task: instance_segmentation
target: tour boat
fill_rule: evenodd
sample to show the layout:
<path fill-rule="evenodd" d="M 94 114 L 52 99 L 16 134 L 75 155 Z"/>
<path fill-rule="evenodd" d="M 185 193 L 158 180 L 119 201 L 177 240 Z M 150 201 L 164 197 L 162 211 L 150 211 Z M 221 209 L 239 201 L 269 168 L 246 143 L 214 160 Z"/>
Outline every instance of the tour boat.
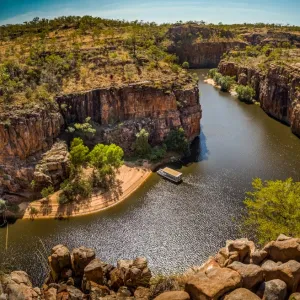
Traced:
<path fill-rule="evenodd" d="M 173 169 L 166 167 L 163 169 L 159 169 L 157 172 L 159 175 L 176 183 L 178 183 L 182 181 L 182 173 L 179 172 Z"/>

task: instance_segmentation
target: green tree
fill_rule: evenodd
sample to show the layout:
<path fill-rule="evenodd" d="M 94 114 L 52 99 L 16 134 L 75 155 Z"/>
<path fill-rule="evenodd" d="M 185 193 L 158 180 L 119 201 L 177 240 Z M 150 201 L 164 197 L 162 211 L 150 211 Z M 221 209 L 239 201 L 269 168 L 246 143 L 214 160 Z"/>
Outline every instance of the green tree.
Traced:
<path fill-rule="evenodd" d="M 150 153 L 151 149 L 151 147 L 149 143 L 149 134 L 145 129 L 141 129 L 141 131 L 136 134 L 136 140 L 134 144 L 134 150 L 136 155 L 141 157 L 146 158 L 149 153 Z"/>
<path fill-rule="evenodd" d="M 81 167 L 87 160 L 89 151 L 88 147 L 83 144 L 83 140 L 80 138 L 74 138 L 71 144 L 70 151 L 70 156 L 72 165 L 77 169 Z"/>
<path fill-rule="evenodd" d="M 41 194 L 43 198 L 47 198 L 47 200 L 49 196 L 54 193 L 54 190 L 53 185 L 52 187 L 51 185 L 47 187 L 42 189 Z"/>
<path fill-rule="evenodd" d="M 276 239 L 277 236 L 282 233 L 291 236 L 300 236 L 300 182 L 295 182 L 290 178 L 284 181 L 280 180 L 272 181 L 263 181 L 261 179 L 257 178 L 252 181 L 253 191 L 247 193 L 247 196 L 244 202 L 246 206 L 247 213 L 244 219 L 244 230 L 249 232 L 254 231 L 260 243 L 263 244 L 268 241 Z"/>
<path fill-rule="evenodd" d="M 170 131 L 165 141 L 166 146 L 169 151 L 175 151 L 182 155 L 188 155 L 189 153 L 189 144 L 185 136 L 185 132 L 184 132 L 183 128 L 178 128 L 180 129 L 172 130 Z"/>
<path fill-rule="evenodd" d="M 237 85 L 236 91 L 239 100 L 242 101 L 249 103 L 251 103 L 253 102 L 253 98 L 255 95 L 255 91 L 252 87 L 248 86 L 239 85 L 238 87 Z"/>
<path fill-rule="evenodd" d="M 97 144 L 92 150 L 89 155 L 89 160 L 90 164 L 94 169 L 94 173 L 95 185 L 104 185 L 108 182 L 112 182 L 115 178 L 116 172 L 123 163 L 123 157 L 124 153 L 122 149 L 118 146 L 114 144 L 109 145 Z"/>

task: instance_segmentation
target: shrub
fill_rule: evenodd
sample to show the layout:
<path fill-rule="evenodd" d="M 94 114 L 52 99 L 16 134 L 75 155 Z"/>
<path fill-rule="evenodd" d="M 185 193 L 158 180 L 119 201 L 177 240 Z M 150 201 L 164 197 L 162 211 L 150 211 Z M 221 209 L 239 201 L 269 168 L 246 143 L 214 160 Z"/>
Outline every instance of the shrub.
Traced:
<path fill-rule="evenodd" d="M 213 79 L 215 76 L 217 72 L 217 70 L 215 67 L 214 69 L 210 69 L 208 73 L 208 77 Z"/>
<path fill-rule="evenodd" d="M 150 153 L 151 149 L 151 147 L 149 143 L 149 134 L 145 129 L 141 129 L 141 131 L 136 134 L 136 140 L 134 144 L 134 151 L 137 156 L 145 158 Z"/>
<path fill-rule="evenodd" d="M 290 178 L 284 181 L 280 180 L 272 181 L 263 181 L 257 178 L 252 181 L 253 191 L 247 193 L 247 197 L 244 202 L 246 206 L 247 212 L 244 218 L 244 229 L 246 232 L 253 231 L 258 238 L 260 244 L 263 244 L 268 241 L 276 239 L 280 233 L 291 236 L 300 236 L 300 182 L 295 182 Z"/>
<path fill-rule="evenodd" d="M 253 103 L 253 98 L 255 95 L 255 91 L 252 87 L 248 86 L 238 85 L 236 89 L 236 94 L 237 92 L 238 98 L 241 102 L 242 101 L 249 103 Z"/>
<path fill-rule="evenodd" d="M 221 88 L 222 91 L 227 92 L 229 91 L 231 87 L 235 82 L 235 81 L 232 77 L 228 76 L 221 76 L 219 79 L 219 84 Z"/>
<path fill-rule="evenodd" d="M 72 181 L 64 181 L 64 183 L 60 186 L 63 187 L 62 191 L 59 196 L 59 201 L 58 199 L 59 204 L 65 204 L 74 201 L 82 199 L 85 199 L 90 197 L 92 192 L 92 186 L 90 181 L 80 179 L 76 179 Z"/>
<path fill-rule="evenodd" d="M 166 144 L 168 150 L 173 151 L 175 151 L 183 155 L 188 155 L 189 153 L 189 144 L 185 136 L 185 134 L 183 128 L 178 128 L 180 129 L 172 130 L 171 130 L 165 140 L 165 144 Z"/>
<path fill-rule="evenodd" d="M 182 65 L 183 68 L 185 69 L 189 69 L 190 66 L 188 62 L 184 62 Z"/>
<path fill-rule="evenodd" d="M 41 194 L 43 198 L 47 198 L 52 194 L 54 193 L 54 189 L 53 186 L 49 186 L 47 187 L 42 189 Z"/>
<path fill-rule="evenodd" d="M 162 159 L 166 156 L 167 148 L 167 147 L 165 144 L 161 147 L 159 147 L 157 146 L 152 149 L 151 148 L 151 153 L 149 155 L 149 159 L 152 161 L 158 161 Z"/>

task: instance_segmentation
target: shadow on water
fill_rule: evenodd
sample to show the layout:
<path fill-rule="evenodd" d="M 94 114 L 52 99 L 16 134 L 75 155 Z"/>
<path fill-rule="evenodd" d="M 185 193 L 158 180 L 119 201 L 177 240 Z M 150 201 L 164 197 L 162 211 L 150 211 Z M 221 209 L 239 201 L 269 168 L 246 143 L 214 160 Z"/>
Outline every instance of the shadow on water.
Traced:
<path fill-rule="evenodd" d="M 203 126 L 201 126 L 201 131 L 199 136 L 195 138 L 191 144 L 190 149 L 190 155 L 187 157 L 183 158 L 179 161 L 167 164 L 167 165 L 171 166 L 176 169 L 181 169 L 184 165 L 184 167 L 188 167 L 189 165 L 203 161 L 208 160 L 210 152 L 209 152 L 206 141 L 207 140 L 203 130 Z"/>

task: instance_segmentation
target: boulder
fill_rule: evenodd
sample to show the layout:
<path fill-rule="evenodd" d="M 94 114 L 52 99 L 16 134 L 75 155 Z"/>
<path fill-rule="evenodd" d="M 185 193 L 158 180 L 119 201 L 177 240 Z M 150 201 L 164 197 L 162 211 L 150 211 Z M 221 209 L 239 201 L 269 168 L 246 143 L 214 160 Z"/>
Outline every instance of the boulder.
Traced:
<path fill-rule="evenodd" d="M 239 273 L 229 268 L 214 267 L 204 272 L 200 272 L 190 278 L 187 282 L 185 286 L 185 291 L 190 295 L 192 299 L 213 299 L 211 300 L 217 299 L 226 293 L 241 286 L 242 282 L 242 278 Z"/>
<path fill-rule="evenodd" d="M 69 286 L 65 285 L 60 288 L 57 293 L 57 300 L 79 300 L 86 299 L 85 295 L 78 289 L 73 286 Z"/>
<path fill-rule="evenodd" d="M 247 289 L 243 288 L 238 288 L 224 297 L 224 300 L 260 300 L 260 298 L 258 296 Z"/>
<path fill-rule="evenodd" d="M 266 259 L 268 255 L 268 252 L 264 250 L 257 250 L 251 253 L 250 262 L 252 264 L 260 265 L 262 261 Z"/>
<path fill-rule="evenodd" d="M 90 300 L 97 300 L 101 297 L 106 297 L 104 296 L 110 295 L 110 291 L 108 287 L 102 285 L 98 285 L 98 284 L 93 282 L 89 282 L 89 286 L 88 291 L 89 289 L 89 294 Z"/>
<path fill-rule="evenodd" d="M 235 241 L 230 240 L 226 242 L 226 246 L 227 250 L 229 253 L 233 252 L 237 252 L 238 254 L 239 260 L 240 262 L 244 262 L 248 258 L 250 262 L 250 257 L 251 253 L 255 251 L 255 245 L 253 242 L 243 238 L 244 239 L 233 240 Z"/>
<path fill-rule="evenodd" d="M 70 252 L 68 248 L 66 246 L 62 245 L 58 245 L 54 247 L 53 246 L 51 255 L 48 259 L 49 264 L 51 272 L 52 280 L 57 281 L 60 277 L 60 275 L 63 269 L 66 268 L 68 269 L 71 268 L 71 263 Z"/>
<path fill-rule="evenodd" d="M 87 265 L 94 259 L 95 259 L 95 253 L 93 249 L 84 247 L 81 247 L 73 249 L 71 256 L 73 271 L 74 269 L 75 276 L 81 276 L 84 274 L 84 270 Z"/>
<path fill-rule="evenodd" d="M 286 283 L 279 279 L 275 279 L 275 280 L 268 281 L 261 284 L 257 292 L 257 295 L 264 300 L 283 300 L 286 298 L 287 292 L 287 287 Z"/>
<path fill-rule="evenodd" d="M 286 283 L 289 291 L 294 292 L 296 291 L 300 281 L 300 263 L 296 261 L 292 260 L 291 260 L 283 264 L 277 263 L 276 263 L 272 261 L 266 261 L 262 266 L 263 271 L 264 270 L 266 282 L 267 281 L 274 279 L 280 279 Z"/>
<path fill-rule="evenodd" d="M 190 300 L 190 298 L 189 294 L 183 291 L 169 291 L 165 292 L 156 297 L 155 300 Z"/>
<path fill-rule="evenodd" d="M 294 293 L 292 294 L 291 294 L 288 300 L 300 300 L 300 293 Z"/>
<path fill-rule="evenodd" d="M 1 289 L 0 293 L 2 298 L 5 299 L 12 300 L 16 299 L 21 300 L 25 300 L 29 299 L 31 300 L 40 299 L 41 296 L 40 289 L 32 287 L 32 284 L 26 272 L 20 271 L 15 271 L 5 275 L 1 275 Z"/>
<path fill-rule="evenodd" d="M 136 288 L 136 287 L 141 286 L 148 287 L 151 277 L 151 272 L 149 268 L 148 267 L 147 261 L 145 258 L 139 257 L 134 260 L 122 260 L 118 261 L 117 267 L 120 271 L 121 277 L 123 281 L 125 286 Z"/>
<path fill-rule="evenodd" d="M 102 266 L 102 262 L 101 260 L 96 258 L 97 259 L 93 259 L 84 269 L 84 273 L 86 280 L 92 281 L 99 284 L 103 284 L 104 282 L 103 271 Z"/>
<path fill-rule="evenodd" d="M 32 284 L 27 273 L 23 271 L 14 271 L 10 273 L 11 279 L 11 280 L 18 284 L 23 284 L 27 286 L 32 287 Z"/>
<path fill-rule="evenodd" d="M 57 296 L 57 289 L 53 288 L 49 288 L 48 290 L 44 292 L 44 296 L 45 300 L 56 300 Z"/>
<path fill-rule="evenodd" d="M 122 286 L 124 285 L 124 283 L 120 269 L 116 268 L 109 273 L 110 281 L 109 279 L 109 284 L 110 288 L 116 291 Z"/>
<path fill-rule="evenodd" d="M 227 267 L 236 271 L 241 275 L 242 279 L 242 287 L 246 288 L 247 289 L 251 289 L 263 281 L 264 277 L 263 270 L 262 268 L 256 265 L 248 264 L 244 264 L 240 262 L 235 262 L 230 265 Z"/>
<path fill-rule="evenodd" d="M 135 290 L 134 294 L 134 298 L 137 300 L 149 300 L 150 298 L 150 289 L 148 288 L 143 287 L 139 287 Z"/>
<path fill-rule="evenodd" d="M 280 235 L 278 239 L 267 244 L 264 248 L 264 249 L 268 254 L 270 259 L 274 261 L 286 262 L 290 260 L 295 260 L 300 261 L 300 239 L 295 238 L 291 238 L 281 235 Z"/>

